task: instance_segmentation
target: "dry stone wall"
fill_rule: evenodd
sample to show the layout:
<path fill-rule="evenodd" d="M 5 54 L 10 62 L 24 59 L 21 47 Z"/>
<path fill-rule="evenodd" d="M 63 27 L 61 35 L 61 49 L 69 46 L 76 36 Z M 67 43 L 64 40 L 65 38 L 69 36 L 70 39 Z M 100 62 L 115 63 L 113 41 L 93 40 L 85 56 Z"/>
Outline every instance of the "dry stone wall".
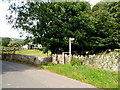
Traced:
<path fill-rule="evenodd" d="M 77 58 L 83 62 L 83 64 L 88 65 L 89 65 L 103 69 L 107 69 L 116 71 L 120 68 L 117 67 L 120 67 L 120 58 L 119 51 L 115 51 L 117 52 L 110 52 L 109 54 L 95 55 L 90 55 L 86 56 L 78 55 L 79 56 L 74 55 L 71 57 L 76 58 Z M 66 64 L 69 60 L 69 55 L 66 55 L 66 53 L 63 57 L 62 54 L 57 54 L 59 55 L 53 54 L 52 57 L 53 62 L 57 64 Z"/>
<path fill-rule="evenodd" d="M 86 57 L 82 56 L 72 56 L 75 58 L 79 58 L 79 60 L 83 61 L 83 64 L 90 65 L 103 69 L 107 69 L 117 71 L 120 64 L 119 55 L 119 53 L 113 54 L 112 53 L 109 55 L 94 55 L 84 56 Z"/>
<path fill-rule="evenodd" d="M 42 64 L 52 62 L 52 57 L 51 56 L 47 57 L 31 56 L 27 55 L 15 54 L 5 54 L 2 56 L 7 58 L 5 59 L 14 60 L 25 61 L 31 63 L 38 64 Z"/>

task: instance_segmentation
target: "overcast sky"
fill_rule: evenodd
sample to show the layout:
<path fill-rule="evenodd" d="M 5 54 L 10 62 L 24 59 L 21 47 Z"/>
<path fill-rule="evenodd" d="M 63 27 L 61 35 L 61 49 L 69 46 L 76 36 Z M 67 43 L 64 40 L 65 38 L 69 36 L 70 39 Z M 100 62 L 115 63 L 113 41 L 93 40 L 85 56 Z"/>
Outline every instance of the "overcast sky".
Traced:
<path fill-rule="evenodd" d="M 0 0 L 0 37 L 4 37 L 17 38 L 21 38 L 19 33 L 21 32 L 13 29 L 10 28 L 12 27 L 8 24 L 7 23 L 7 22 L 5 18 L 6 15 L 10 13 L 7 11 L 7 10 L 10 4 L 11 3 L 3 2 L 1 1 L 3 0 Z M 96 3 L 100 1 L 101 0 L 87 0 L 85 1 L 89 1 L 91 5 L 95 5 Z M 22 37 L 23 40 L 25 37 Z M 24 35 L 25 36 L 28 34 Z"/>

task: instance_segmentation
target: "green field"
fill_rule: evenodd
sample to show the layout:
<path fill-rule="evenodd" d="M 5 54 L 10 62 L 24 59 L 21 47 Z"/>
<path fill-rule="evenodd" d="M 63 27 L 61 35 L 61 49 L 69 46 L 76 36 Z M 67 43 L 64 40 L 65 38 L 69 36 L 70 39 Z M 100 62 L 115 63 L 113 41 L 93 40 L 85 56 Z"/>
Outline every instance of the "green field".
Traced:
<path fill-rule="evenodd" d="M 43 51 L 42 50 L 30 49 L 32 50 L 23 49 L 22 50 L 16 51 L 15 55 L 16 54 L 21 54 L 26 55 L 39 56 L 47 56 L 47 54 L 43 53 Z M 49 57 L 51 54 L 50 50 L 48 53 L 48 55 Z"/>
<path fill-rule="evenodd" d="M 118 88 L 118 72 L 114 71 L 103 70 L 96 68 L 84 65 L 76 66 L 72 66 L 69 64 L 65 64 L 63 65 L 42 65 L 43 68 L 49 71 L 59 74 L 66 76 L 70 78 L 71 78 L 82 81 L 83 82 L 96 86 L 98 88 Z"/>

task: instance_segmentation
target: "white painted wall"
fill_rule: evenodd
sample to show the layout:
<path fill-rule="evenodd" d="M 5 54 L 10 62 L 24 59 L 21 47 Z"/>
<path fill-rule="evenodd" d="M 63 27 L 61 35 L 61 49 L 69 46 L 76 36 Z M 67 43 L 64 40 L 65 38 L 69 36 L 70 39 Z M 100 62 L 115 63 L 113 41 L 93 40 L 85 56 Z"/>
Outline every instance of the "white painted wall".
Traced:
<path fill-rule="evenodd" d="M 23 47 L 24 49 L 28 49 L 28 45 L 24 45 Z"/>

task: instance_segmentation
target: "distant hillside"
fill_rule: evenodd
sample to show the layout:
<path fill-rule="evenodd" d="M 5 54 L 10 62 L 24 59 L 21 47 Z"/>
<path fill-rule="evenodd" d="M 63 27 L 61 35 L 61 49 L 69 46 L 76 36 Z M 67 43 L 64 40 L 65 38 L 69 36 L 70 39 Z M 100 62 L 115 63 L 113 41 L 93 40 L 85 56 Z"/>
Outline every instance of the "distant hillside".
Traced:
<path fill-rule="evenodd" d="M 25 39 L 16 38 L 12 38 L 10 39 L 22 41 Z M 4 38 L 6 37 L 0 37 L 0 39 Z"/>
<path fill-rule="evenodd" d="M 11 38 L 11 39 L 16 40 L 23 41 L 24 39 L 15 38 Z"/>

